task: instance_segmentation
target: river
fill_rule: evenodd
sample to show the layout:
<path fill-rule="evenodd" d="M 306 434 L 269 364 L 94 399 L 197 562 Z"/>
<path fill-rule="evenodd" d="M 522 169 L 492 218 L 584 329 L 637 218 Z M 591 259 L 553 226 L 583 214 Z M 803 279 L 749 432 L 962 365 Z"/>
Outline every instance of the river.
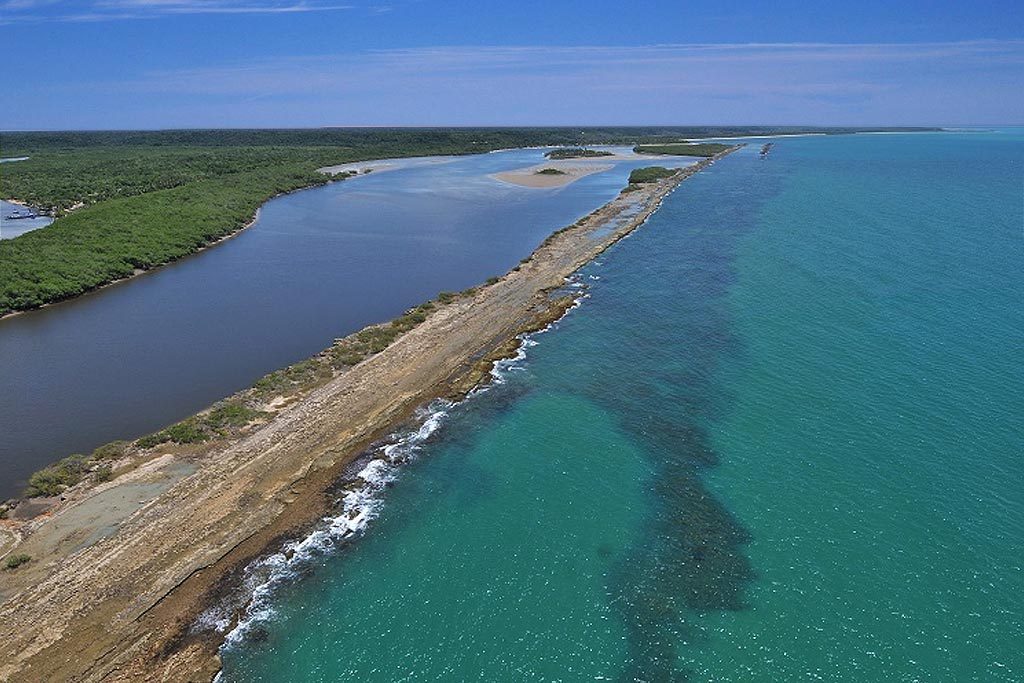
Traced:
<path fill-rule="evenodd" d="M 557 189 L 529 189 L 493 180 L 489 175 L 542 162 L 544 150 L 526 149 L 462 157 L 398 160 L 387 170 L 273 199 L 263 206 L 256 224 L 223 244 L 131 280 L 58 305 L 0 320 L 0 498 L 18 494 L 30 473 L 71 453 L 88 451 L 111 440 L 137 437 L 183 418 L 248 385 L 266 373 L 315 354 L 334 340 L 373 322 L 385 321 L 445 290 L 460 290 L 507 271 L 551 233 L 612 199 L 625 184 L 630 169 L 652 163 L 630 160 Z"/>

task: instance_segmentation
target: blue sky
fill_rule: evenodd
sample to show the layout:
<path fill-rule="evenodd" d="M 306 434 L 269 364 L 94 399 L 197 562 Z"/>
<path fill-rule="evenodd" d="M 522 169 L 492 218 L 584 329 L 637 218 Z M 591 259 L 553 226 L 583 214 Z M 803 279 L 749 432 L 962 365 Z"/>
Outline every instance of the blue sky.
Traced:
<path fill-rule="evenodd" d="M 373 0 L 0 0 L 0 25 L 7 87 L 0 113 L 0 129 L 41 129 L 371 125 L 533 125 L 670 124 L 975 125 L 1024 123 L 1024 2 L 903 2 L 810 3 L 714 2 L 595 0 L 589 2 Z"/>

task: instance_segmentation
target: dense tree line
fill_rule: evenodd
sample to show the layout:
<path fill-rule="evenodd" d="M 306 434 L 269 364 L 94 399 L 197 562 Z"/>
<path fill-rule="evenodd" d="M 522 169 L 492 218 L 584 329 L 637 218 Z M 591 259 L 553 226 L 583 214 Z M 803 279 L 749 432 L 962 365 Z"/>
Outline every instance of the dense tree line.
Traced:
<path fill-rule="evenodd" d="M 634 147 L 634 152 L 644 154 L 710 157 L 729 149 L 730 145 L 718 143 L 669 143 L 659 145 L 645 144 Z"/>
<path fill-rule="evenodd" d="M 837 134 L 864 131 L 895 131 L 938 130 L 933 128 L 854 128 L 791 126 L 647 126 L 643 127 L 547 127 L 513 128 L 478 127 L 474 128 L 328 128 L 306 129 L 239 129 L 132 131 L 4 132 L 0 141 L 4 156 L 17 156 L 51 150 L 91 147 L 221 147 L 266 146 L 303 147 L 316 146 L 361 148 L 370 146 L 395 147 L 475 146 L 482 150 L 529 145 L 554 145 L 579 144 L 582 137 L 587 144 L 653 142 L 676 139 L 778 134 L 815 133 Z"/>

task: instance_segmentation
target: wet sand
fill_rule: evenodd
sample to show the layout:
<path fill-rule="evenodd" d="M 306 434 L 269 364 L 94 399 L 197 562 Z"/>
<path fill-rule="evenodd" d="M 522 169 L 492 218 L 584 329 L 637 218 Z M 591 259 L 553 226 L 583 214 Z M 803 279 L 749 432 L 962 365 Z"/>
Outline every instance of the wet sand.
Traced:
<path fill-rule="evenodd" d="M 552 236 L 524 264 L 475 294 L 444 305 L 385 349 L 292 402 L 283 401 L 273 418 L 234 440 L 218 444 L 184 463 L 172 452 L 139 475 L 124 477 L 74 497 L 41 521 L 19 526 L 28 536 L 19 546 L 38 553 L 29 564 L 0 577 L 0 680 L 210 680 L 219 667 L 217 638 L 191 630 L 196 616 L 230 586 L 232 579 L 251 559 L 308 529 L 331 507 L 327 492 L 346 466 L 370 444 L 407 419 L 416 408 L 436 397 L 462 395 L 485 377 L 493 360 L 514 352 L 517 334 L 539 328 L 561 315 L 572 299 L 549 297 L 572 272 L 643 223 L 677 184 L 714 161 L 704 160 L 667 179 L 621 195 L 571 227 Z"/>

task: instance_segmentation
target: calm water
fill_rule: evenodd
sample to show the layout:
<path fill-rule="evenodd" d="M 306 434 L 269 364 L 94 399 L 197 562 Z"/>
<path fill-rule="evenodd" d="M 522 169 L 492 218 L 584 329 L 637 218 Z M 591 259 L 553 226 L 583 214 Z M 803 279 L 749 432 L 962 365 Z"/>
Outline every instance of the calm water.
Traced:
<path fill-rule="evenodd" d="M 15 211 L 26 211 L 25 207 L 0 200 L 0 239 L 11 239 L 27 232 L 49 225 L 53 220 L 48 217 L 39 217 L 27 219 L 17 219 L 11 220 L 6 217 L 10 215 Z"/>
<path fill-rule="evenodd" d="M 149 274 L 74 301 L 0 321 L 0 498 L 17 493 L 31 472 L 73 452 L 86 452 L 107 441 L 138 436 L 183 418 L 252 383 L 263 374 L 316 353 L 337 337 L 396 315 L 444 290 L 460 290 L 508 270 L 552 232 L 616 196 L 636 162 L 628 162 L 560 189 L 538 190 L 513 186 L 488 178 L 488 174 L 539 163 L 543 150 L 520 150 L 469 157 L 398 162 L 399 168 L 279 198 L 266 204 L 256 225 L 225 244 Z"/>
<path fill-rule="evenodd" d="M 1018 681 L 1024 678 L 1024 442 L 1018 420 L 1024 405 L 1024 239 L 1021 210 L 1024 135 L 1013 132 L 807 138 L 780 141 L 766 162 L 749 148 L 683 184 L 644 228 L 580 273 L 591 296 L 504 373 L 505 382 L 449 410 L 431 436 L 400 447 L 418 452 L 390 488 L 359 503 L 376 518 L 363 538 L 338 550 L 325 532 L 292 558 L 269 558 L 279 580 L 225 652 L 225 681 L 585 680 L 708 681 Z M 365 477 L 385 482 L 396 472 L 370 464 Z"/>

